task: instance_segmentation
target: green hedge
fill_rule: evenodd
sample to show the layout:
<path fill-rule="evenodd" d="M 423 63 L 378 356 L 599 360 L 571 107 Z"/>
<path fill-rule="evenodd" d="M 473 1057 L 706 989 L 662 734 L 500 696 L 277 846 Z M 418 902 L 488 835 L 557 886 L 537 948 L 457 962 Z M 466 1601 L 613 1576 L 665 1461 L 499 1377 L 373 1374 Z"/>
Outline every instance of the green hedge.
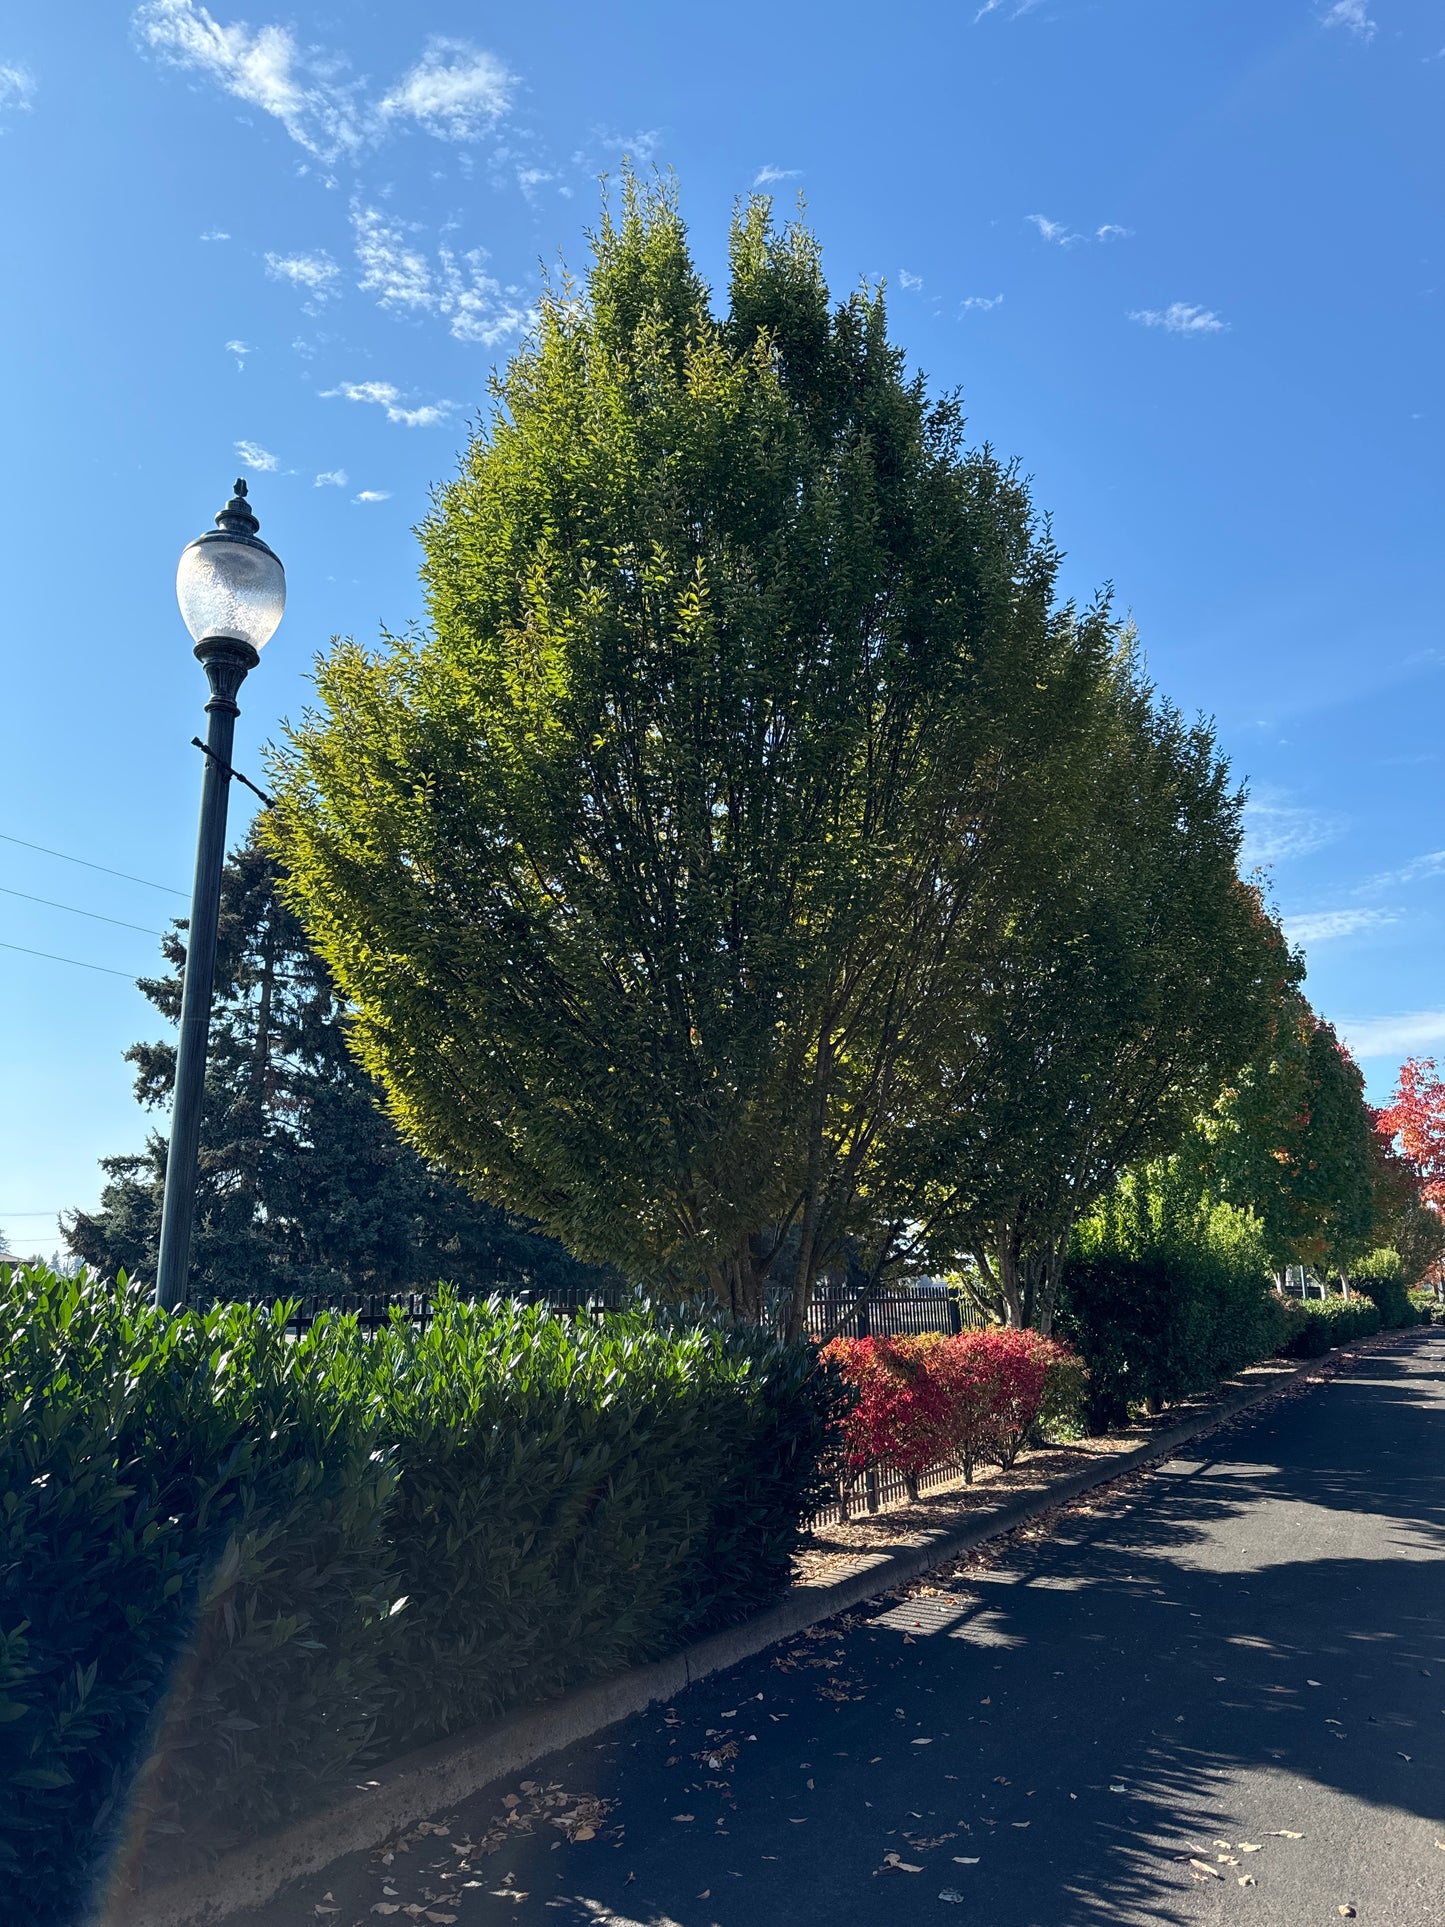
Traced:
<path fill-rule="evenodd" d="M 1278 1308 L 1258 1227 L 1253 1218 L 1228 1206 L 1173 1199 L 1163 1185 L 1142 1174 L 1126 1180 L 1117 1197 L 1080 1228 L 1064 1273 L 1056 1330 L 1080 1352 L 1088 1371 L 1087 1421 L 1095 1434 L 1127 1422 L 1131 1405 L 1171 1403 L 1210 1388 L 1244 1366 L 1273 1352 L 1281 1337 Z"/>
<path fill-rule="evenodd" d="M 1277 1350 L 1281 1356 L 1300 1358 L 1318 1357 L 1334 1347 L 1358 1337 L 1371 1335 L 1381 1330 L 1382 1322 L 1379 1308 L 1367 1297 L 1357 1296 L 1347 1299 L 1339 1294 L 1322 1299 L 1286 1300 L 1281 1303 L 1283 1331 Z"/>
<path fill-rule="evenodd" d="M 1350 1272 L 1350 1283 L 1372 1301 L 1380 1312 L 1383 1329 L 1399 1329 L 1420 1323 L 1418 1310 L 1406 1285 L 1403 1263 L 1398 1253 L 1389 1247 L 1372 1252 L 1357 1262 Z"/>
<path fill-rule="evenodd" d="M 843 1392 L 809 1347 L 784 1347 L 757 1333 L 628 1313 L 598 1328 L 503 1304 L 446 1301 L 424 1334 L 401 1323 L 369 1340 L 347 1318 L 323 1319 L 292 1343 L 281 1316 L 237 1307 L 167 1318 L 124 1287 L 0 1269 L 0 1874 L 17 1917 L 43 1927 L 83 1920 L 99 1883 L 182 1862 L 200 1838 L 213 1846 L 301 1808 L 378 1756 L 665 1650 L 762 1605 L 785 1587 L 803 1522 L 828 1496 L 820 1471 Z"/>

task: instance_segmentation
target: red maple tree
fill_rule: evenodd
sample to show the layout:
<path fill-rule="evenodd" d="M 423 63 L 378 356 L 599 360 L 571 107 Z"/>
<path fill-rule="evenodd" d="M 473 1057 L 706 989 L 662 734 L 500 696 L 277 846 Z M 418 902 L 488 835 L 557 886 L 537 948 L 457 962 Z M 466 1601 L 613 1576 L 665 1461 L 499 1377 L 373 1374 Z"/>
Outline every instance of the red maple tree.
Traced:
<path fill-rule="evenodd" d="M 1382 1136 L 1405 1156 L 1418 1173 L 1421 1199 L 1440 1211 L 1445 1205 L 1445 1086 L 1433 1058 L 1409 1059 L 1402 1065 L 1393 1101 L 1378 1112 L 1375 1126 Z"/>

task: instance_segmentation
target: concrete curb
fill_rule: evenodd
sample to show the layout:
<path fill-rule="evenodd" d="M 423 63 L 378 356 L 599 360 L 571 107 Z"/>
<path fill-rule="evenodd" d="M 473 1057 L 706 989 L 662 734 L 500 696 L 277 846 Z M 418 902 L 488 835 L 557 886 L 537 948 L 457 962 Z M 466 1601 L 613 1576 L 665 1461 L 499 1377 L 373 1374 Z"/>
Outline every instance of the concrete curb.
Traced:
<path fill-rule="evenodd" d="M 379 1769 L 377 1779 L 290 1826 L 229 1851 L 207 1869 L 105 1907 L 95 1927 L 211 1927 L 245 1908 L 264 1905 L 291 1881 L 317 1873 L 346 1854 L 371 1849 L 392 1834 L 655 1704 L 670 1701 L 689 1686 L 867 1599 L 886 1593 L 1084 1494 L 1164 1457 L 1303 1380 L 1319 1376 L 1334 1359 L 1382 1350 L 1425 1327 L 1363 1340 L 1302 1364 L 1265 1386 L 1240 1388 L 1130 1450 L 988 1508 L 959 1530 L 921 1533 L 903 1550 L 862 1555 L 843 1576 L 824 1583 L 796 1585 L 780 1604 L 671 1656 L 411 1752 Z"/>

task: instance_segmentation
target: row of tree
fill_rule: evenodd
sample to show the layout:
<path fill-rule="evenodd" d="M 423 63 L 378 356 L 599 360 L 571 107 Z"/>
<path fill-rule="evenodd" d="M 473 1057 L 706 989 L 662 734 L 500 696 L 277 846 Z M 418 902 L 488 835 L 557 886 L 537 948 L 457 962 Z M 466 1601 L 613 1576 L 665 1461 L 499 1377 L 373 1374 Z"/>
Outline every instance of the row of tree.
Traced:
<path fill-rule="evenodd" d="M 964 441 L 960 406 L 907 376 L 876 289 L 831 306 L 814 237 L 755 198 L 734 219 L 727 312 L 714 315 L 672 193 L 628 180 L 600 225 L 586 282 L 549 291 L 533 337 L 496 381 L 493 412 L 421 531 L 429 626 L 374 650 L 339 642 L 319 666 L 319 705 L 275 762 L 280 804 L 231 873 L 200 1264 L 215 1289 L 254 1288 L 257 1269 L 383 1281 L 582 1261 L 671 1292 L 706 1291 L 743 1319 L 782 1297 L 796 1331 L 817 1278 L 968 1265 L 1009 1323 L 1049 1329 L 1073 1228 L 1129 1167 L 1167 1155 L 1196 1159 L 1202 1188 L 1258 1211 L 1281 1263 L 1368 1249 L 1386 1182 L 1354 1070 L 1299 995 L 1300 963 L 1238 865 L 1241 802 L 1209 732 L 1156 698 L 1106 597 L 1083 609 L 1057 597 L 1060 557 L 1016 470 Z M 161 1146 L 115 1165 L 106 1211 L 71 1226 L 75 1249 L 111 1260 L 152 1238 Z M 165 1096 L 173 1059 L 158 1045 L 136 1051 L 143 1097 Z M 180 996 L 175 976 L 146 988 L 168 1016 Z"/>
<path fill-rule="evenodd" d="M 813 236 L 754 199 L 734 220 L 728 311 L 713 314 L 671 192 L 625 182 L 619 216 L 604 215 L 588 280 L 549 293 L 534 337 L 497 381 L 494 412 L 422 530 L 429 628 L 372 650 L 340 643 L 320 665 L 320 705 L 276 764 L 281 807 L 266 824 L 292 899 L 354 1013 L 352 1038 L 409 1140 L 485 1196 L 534 1219 L 582 1257 L 679 1290 L 707 1286 L 734 1315 L 757 1317 L 771 1288 L 788 1294 L 795 1328 L 817 1277 L 848 1262 L 865 1276 L 971 1253 L 995 1282 L 1012 1323 L 1047 1325 L 1072 1224 L 1126 1164 L 1168 1148 L 1264 1042 L 1297 966 L 1256 892 L 1238 879 L 1240 802 L 1209 733 L 1156 700 L 1106 599 L 1082 609 L 1057 598 L 1059 555 L 1016 470 L 964 443 L 961 410 L 906 374 L 876 290 L 831 306 Z"/>

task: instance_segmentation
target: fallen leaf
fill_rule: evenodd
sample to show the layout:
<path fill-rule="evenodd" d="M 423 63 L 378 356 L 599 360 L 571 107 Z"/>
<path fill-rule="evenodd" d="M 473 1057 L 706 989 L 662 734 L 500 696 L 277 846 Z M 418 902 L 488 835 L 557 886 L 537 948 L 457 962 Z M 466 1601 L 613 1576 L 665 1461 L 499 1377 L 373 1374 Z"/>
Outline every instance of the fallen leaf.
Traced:
<path fill-rule="evenodd" d="M 700 1891 L 696 1898 L 701 1899 L 705 1899 L 710 1897 L 710 1889 L 705 1889 Z"/>
<path fill-rule="evenodd" d="M 386 1916 L 395 1914 L 400 1911 L 399 1904 L 393 1904 L 385 1902 L 378 1902 L 373 1905 L 370 1911 L 374 1914 Z"/>
<path fill-rule="evenodd" d="M 1189 1864 L 1201 1874 L 1216 1879 L 1224 1878 L 1213 1865 L 1200 1859 L 1191 1857 Z"/>
<path fill-rule="evenodd" d="M 515 1808 L 521 1804 L 519 1795 L 513 1794 L 509 1794 L 503 1797 L 502 1805 L 509 1809 Z"/>
<path fill-rule="evenodd" d="M 1356 1910 L 1353 1905 L 1340 1904 L 1337 1909 L 1338 1914 L 1344 1918 L 1351 1918 L 1356 1917 Z"/>
<path fill-rule="evenodd" d="M 1407 1762 L 1411 1762 L 1412 1756 L 1407 1753 L 1402 1752 L 1397 1749 L 1398 1756 Z"/>
<path fill-rule="evenodd" d="M 1251 1853 L 1264 1850 L 1258 1843 L 1241 1842 L 1239 1845 L 1239 1851 L 1246 1853 Z"/>
<path fill-rule="evenodd" d="M 684 1813 L 672 1816 L 674 1823 L 688 1823 L 693 1821 L 695 1817 L 692 1813 Z"/>
<path fill-rule="evenodd" d="M 956 1864 L 971 1865 L 975 1865 L 979 1864 L 979 1857 L 953 1856 L 953 1859 Z"/>
<path fill-rule="evenodd" d="M 1128 1790 L 1125 1785 L 1119 1784 L 1114 1785 L 1110 1785 L 1108 1789 L 1112 1794 L 1125 1794 Z"/>
<path fill-rule="evenodd" d="M 1026 1829 L 1031 1823 L 1028 1821 L 1010 1823 L 1012 1826 L 1019 1829 Z"/>
<path fill-rule="evenodd" d="M 922 1866 L 904 1862 L 896 1851 L 890 1851 L 885 1854 L 883 1866 L 879 1871 L 892 1871 L 915 1874 L 923 1872 Z"/>
<path fill-rule="evenodd" d="M 1313 1679 L 1307 1679 L 1306 1683 L 1308 1686 L 1317 1688 L 1321 1686 L 1321 1682 Z"/>
<path fill-rule="evenodd" d="M 436 1911 L 429 1911 L 424 1915 L 428 1921 L 439 1924 L 439 1927 L 452 1927 L 458 1918 L 456 1914 Z"/>
<path fill-rule="evenodd" d="M 945 1888 L 939 1892 L 938 1898 L 945 1903 L 963 1904 L 964 1896 L 959 1890 L 952 1888 Z"/>
<path fill-rule="evenodd" d="M 915 1746 L 925 1746 L 932 1743 L 931 1738 L 915 1738 L 910 1743 Z"/>
<path fill-rule="evenodd" d="M 1286 1829 L 1268 1830 L 1272 1837 L 1281 1837 L 1291 1839 L 1302 1839 L 1305 1835 L 1296 1831 Z"/>
<path fill-rule="evenodd" d="M 595 1829 L 589 1826 L 583 1826 L 578 1828 L 572 1833 L 571 1838 L 574 1842 L 583 1842 L 593 1840 L 596 1836 Z"/>
<path fill-rule="evenodd" d="M 1237 1884 L 1243 1887 L 1252 1886 L 1256 1884 L 1254 1876 L 1250 1874 L 1244 1874 L 1237 1877 Z"/>

